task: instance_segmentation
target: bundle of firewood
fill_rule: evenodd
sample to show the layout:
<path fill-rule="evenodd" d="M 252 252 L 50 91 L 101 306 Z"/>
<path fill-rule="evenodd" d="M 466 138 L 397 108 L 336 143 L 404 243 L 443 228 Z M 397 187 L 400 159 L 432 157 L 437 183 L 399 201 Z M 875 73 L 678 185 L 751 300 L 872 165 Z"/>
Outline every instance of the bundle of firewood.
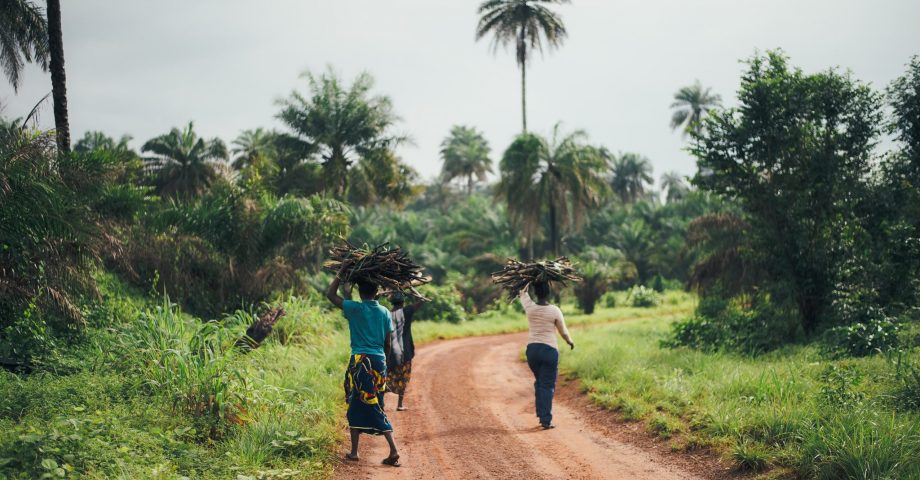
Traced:
<path fill-rule="evenodd" d="M 372 248 L 366 245 L 357 247 L 347 241 L 343 244 L 332 248 L 329 253 L 330 257 L 324 264 L 324 268 L 330 271 L 338 272 L 344 262 L 351 261 L 350 265 L 343 271 L 343 280 L 347 282 L 354 282 L 358 280 L 364 280 L 378 285 L 384 290 L 384 294 L 399 292 L 421 300 L 428 300 L 414 288 L 430 282 L 431 278 L 425 275 L 422 267 L 411 260 L 406 252 L 398 247 L 391 247 L 386 243 Z"/>
<path fill-rule="evenodd" d="M 581 277 L 577 273 L 569 259 L 563 256 L 553 260 L 549 260 L 532 263 L 524 263 L 510 258 L 501 270 L 492 274 L 492 281 L 506 290 L 509 301 L 514 301 L 521 289 L 525 288 L 528 284 L 542 282 L 550 282 L 565 285 L 569 281 L 581 281 Z"/>

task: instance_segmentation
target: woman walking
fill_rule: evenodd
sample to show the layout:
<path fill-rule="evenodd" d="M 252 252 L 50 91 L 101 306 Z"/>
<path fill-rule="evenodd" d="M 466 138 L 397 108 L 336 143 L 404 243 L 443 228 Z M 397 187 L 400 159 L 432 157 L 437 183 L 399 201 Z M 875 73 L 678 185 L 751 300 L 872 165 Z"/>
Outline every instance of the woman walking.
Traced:
<path fill-rule="evenodd" d="M 387 359 L 387 366 L 388 370 L 387 387 L 390 392 L 398 395 L 398 402 L 397 411 L 404 411 L 408 409 L 404 406 L 404 396 L 411 377 L 412 360 L 414 356 L 414 342 L 411 328 L 414 315 L 422 305 L 421 301 L 408 306 L 405 305 L 405 296 L 398 292 L 391 296 L 391 302 L 393 306 L 391 313 L 394 325 L 394 331 L 391 335 L 391 347 Z"/>
<path fill-rule="evenodd" d="M 519 293 L 520 300 L 525 311 L 529 326 L 529 336 L 526 354 L 528 364 L 534 375 L 536 415 L 543 429 L 550 429 L 555 427 L 552 421 L 552 405 L 558 369 L 559 354 L 557 344 L 556 331 L 560 334 L 573 350 L 574 344 L 567 329 L 562 312 L 558 307 L 549 303 L 551 294 L 549 282 L 535 282 L 533 286 L 537 301 L 533 301 L 528 292 L 529 285 L 525 286 Z"/>
<path fill-rule="evenodd" d="M 381 463 L 399 468 L 399 456 L 393 435 L 393 429 L 384 412 L 383 404 L 386 385 L 386 352 L 391 344 L 388 340 L 392 327 L 390 312 L 376 301 L 378 288 L 376 284 L 359 279 L 357 283 L 361 302 L 343 299 L 337 293 L 343 272 L 350 266 L 350 262 L 344 262 L 326 292 L 327 298 L 337 307 L 341 308 L 348 322 L 351 344 L 351 354 L 345 377 L 344 386 L 346 401 L 348 405 L 347 418 L 351 435 L 351 451 L 345 455 L 347 460 L 359 461 L 358 448 L 360 434 L 383 435 L 389 444 L 390 455 Z"/>

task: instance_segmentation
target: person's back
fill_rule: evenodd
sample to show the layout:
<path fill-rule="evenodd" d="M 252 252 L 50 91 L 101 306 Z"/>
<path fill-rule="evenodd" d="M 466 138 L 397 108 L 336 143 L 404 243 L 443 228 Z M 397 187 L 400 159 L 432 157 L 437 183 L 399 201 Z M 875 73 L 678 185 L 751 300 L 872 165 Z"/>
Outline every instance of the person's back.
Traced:
<path fill-rule="evenodd" d="M 538 343 L 545 344 L 558 349 L 557 335 L 557 330 L 564 336 L 568 336 L 568 332 L 566 328 L 561 310 L 556 306 L 551 304 L 543 305 L 539 305 L 532 300 L 526 290 L 521 291 L 521 302 L 526 314 L 529 326 L 529 334 L 528 343 Z"/>
<path fill-rule="evenodd" d="M 342 303 L 344 314 L 349 324 L 352 355 L 362 354 L 384 356 L 384 347 L 388 333 L 391 331 L 391 321 L 390 312 L 375 300 L 364 300 L 360 302 L 345 299 Z"/>
<path fill-rule="evenodd" d="M 571 347 L 575 348 L 566 326 L 562 312 L 558 307 L 549 303 L 550 290 L 548 282 L 540 282 L 532 284 L 539 301 L 535 302 L 531 299 L 526 287 L 520 291 L 519 296 L 529 324 L 529 338 L 526 350 L 527 362 L 535 377 L 535 400 L 536 414 L 543 429 L 553 428 L 552 419 L 552 402 L 558 369 L 559 355 L 556 336 L 557 330 Z"/>

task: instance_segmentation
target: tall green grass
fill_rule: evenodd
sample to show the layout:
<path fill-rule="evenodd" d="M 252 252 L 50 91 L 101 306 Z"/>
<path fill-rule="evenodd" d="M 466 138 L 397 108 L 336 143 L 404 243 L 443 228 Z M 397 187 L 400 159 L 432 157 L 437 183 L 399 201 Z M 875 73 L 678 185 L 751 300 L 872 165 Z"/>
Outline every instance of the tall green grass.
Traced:
<path fill-rule="evenodd" d="M 592 328 L 574 352 L 563 357 L 562 370 L 578 378 L 594 402 L 621 413 L 624 419 L 643 422 L 648 431 L 663 438 L 671 438 L 673 448 L 690 450 L 710 445 L 730 458 L 739 469 L 760 470 L 772 465 L 807 478 L 920 478 L 920 414 L 900 410 L 893 394 L 900 386 L 891 363 L 882 356 L 830 361 L 813 346 L 792 346 L 761 356 L 752 357 L 692 350 L 660 348 L 659 341 L 667 335 L 670 321 L 666 318 L 648 318 Z"/>
<path fill-rule="evenodd" d="M 341 375 L 347 356 L 347 333 L 339 316 L 326 310 L 316 299 L 292 298 L 284 302 L 287 313 L 261 347 L 245 355 L 231 347 L 254 317 L 248 312 L 239 312 L 209 323 L 185 314 L 166 302 L 151 305 L 115 283 L 110 286 L 119 293 L 104 292 L 103 310 L 95 314 L 100 321 L 85 332 L 84 339 L 62 350 L 60 363 L 68 368 L 42 371 L 24 377 L 0 370 L 0 478 L 90 478 L 322 478 L 331 475 L 332 453 L 342 427 Z"/>

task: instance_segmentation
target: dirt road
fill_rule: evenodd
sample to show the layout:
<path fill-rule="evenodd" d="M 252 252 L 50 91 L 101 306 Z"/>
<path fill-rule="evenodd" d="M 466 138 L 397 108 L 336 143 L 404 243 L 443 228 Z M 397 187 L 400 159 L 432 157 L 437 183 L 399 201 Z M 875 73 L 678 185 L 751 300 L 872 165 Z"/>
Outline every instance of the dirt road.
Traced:
<path fill-rule="evenodd" d="M 526 333 L 445 341 L 421 347 L 413 363 L 413 372 L 406 403 L 410 411 L 395 412 L 396 396 L 387 394 L 387 410 L 401 450 L 402 468 L 385 467 L 379 462 L 388 454 L 384 438 L 362 435 L 359 463 L 345 462 L 337 468 L 336 479 L 470 479 L 474 478 L 579 479 L 701 479 L 675 466 L 659 455 L 618 441 L 588 425 L 589 416 L 576 407 L 557 402 L 554 406 L 554 421 L 558 428 L 546 431 L 540 429 L 534 413 L 533 376 L 520 356 L 526 340 Z"/>

